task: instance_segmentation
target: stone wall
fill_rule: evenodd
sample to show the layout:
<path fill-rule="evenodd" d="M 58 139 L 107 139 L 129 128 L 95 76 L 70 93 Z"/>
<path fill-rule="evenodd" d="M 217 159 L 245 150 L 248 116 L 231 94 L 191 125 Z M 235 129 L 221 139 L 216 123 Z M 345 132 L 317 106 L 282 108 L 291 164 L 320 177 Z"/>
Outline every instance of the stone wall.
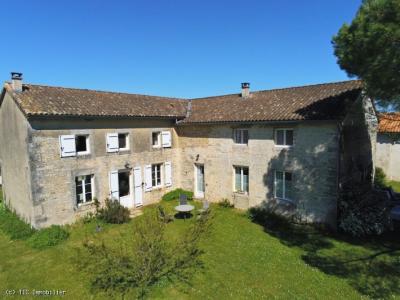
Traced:
<path fill-rule="evenodd" d="M 305 221 L 331 223 L 334 227 L 336 218 L 338 147 L 338 135 L 336 123 L 320 122 L 304 122 L 273 125 L 269 124 L 248 126 L 213 125 L 181 126 L 177 127 L 181 160 L 182 180 L 181 184 L 184 189 L 194 190 L 195 164 L 204 164 L 205 170 L 205 198 L 210 201 L 216 202 L 226 198 L 243 208 L 264 204 L 277 206 L 289 213 L 296 213 Z M 293 203 L 274 198 L 274 170 L 289 171 L 293 173 L 293 179 L 295 195 Z M 249 195 L 234 194 L 234 166 L 244 166 L 249 167 Z M 275 146 L 274 141 L 274 130 L 281 127 L 294 129 L 294 146 L 288 149 Z M 249 129 L 249 145 L 238 145 L 233 142 L 233 130 L 237 127 Z"/>
<path fill-rule="evenodd" d="M 0 163 L 2 170 L 2 184 L 3 198 L 11 209 L 16 211 L 20 217 L 28 222 L 32 222 L 33 218 L 30 171 L 29 150 L 28 146 L 30 142 L 29 130 L 30 126 L 24 115 L 16 105 L 10 95 L 6 93 L 1 105 L 0 114 Z"/>
<path fill-rule="evenodd" d="M 379 133 L 377 137 L 376 166 L 382 168 L 386 175 L 389 180 L 393 180 L 400 181 L 400 134 L 393 134 Z"/>
<path fill-rule="evenodd" d="M 143 120 L 144 121 L 122 120 L 86 121 L 82 120 L 46 121 L 32 121 L 32 140 L 30 144 L 32 168 L 34 219 L 34 227 L 43 227 L 53 224 L 71 223 L 78 217 L 93 209 L 93 206 L 82 205 L 76 206 L 75 176 L 94 174 L 95 197 L 101 202 L 110 196 L 109 177 L 109 171 L 124 169 L 127 162 L 132 167 L 140 166 L 142 170 L 142 177 L 144 181 L 144 165 L 156 163 L 172 162 L 172 187 L 155 189 L 150 192 L 143 192 L 143 205 L 157 202 L 164 193 L 179 186 L 179 164 L 176 144 L 177 138 L 171 121 Z M 60 158 L 59 136 L 65 134 L 89 134 L 91 154 L 83 156 Z M 106 153 L 106 134 L 113 132 L 129 133 L 130 150 L 117 153 Z M 153 130 L 172 130 L 172 148 L 153 148 L 151 142 L 151 135 Z"/>

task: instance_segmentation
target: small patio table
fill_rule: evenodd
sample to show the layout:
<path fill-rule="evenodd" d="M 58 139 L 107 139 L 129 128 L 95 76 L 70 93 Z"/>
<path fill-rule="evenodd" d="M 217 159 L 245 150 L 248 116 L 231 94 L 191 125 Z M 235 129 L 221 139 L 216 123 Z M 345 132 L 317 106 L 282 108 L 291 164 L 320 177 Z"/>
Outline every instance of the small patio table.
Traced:
<path fill-rule="evenodd" d="M 186 214 L 190 213 L 195 207 L 193 205 L 185 204 L 183 205 L 179 205 L 175 207 L 175 210 L 184 215 L 184 220 L 186 220 Z"/>

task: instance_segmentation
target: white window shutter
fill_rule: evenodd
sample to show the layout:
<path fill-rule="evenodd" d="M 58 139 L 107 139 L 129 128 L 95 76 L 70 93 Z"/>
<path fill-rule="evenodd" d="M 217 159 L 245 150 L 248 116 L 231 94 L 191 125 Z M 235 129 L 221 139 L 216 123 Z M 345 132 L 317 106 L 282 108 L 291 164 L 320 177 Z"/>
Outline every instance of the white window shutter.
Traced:
<path fill-rule="evenodd" d="M 119 200 L 119 184 L 118 171 L 111 171 L 109 176 L 110 182 L 110 198 L 115 200 Z"/>
<path fill-rule="evenodd" d="M 59 138 L 60 147 L 60 151 L 61 157 L 71 157 L 76 155 L 75 135 L 61 135 Z"/>
<path fill-rule="evenodd" d="M 171 132 L 169 131 L 162 131 L 162 147 L 171 147 Z"/>
<path fill-rule="evenodd" d="M 172 186 L 172 167 L 171 162 L 165 162 L 164 167 L 165 165 L 165 186 Z"/>
<path fill-rule="evenodd" d="M 118 134 L 119 133 L 108 133 L 106 137 L 107 147 L 107 152 L 117 152 L 119 151 Z"/>
<path fill-rule="evenodd" d="M 145 168 L 145 191 L 147 192 L 152 190 L 152 169 L 151 165 L 146 165 Z"/>

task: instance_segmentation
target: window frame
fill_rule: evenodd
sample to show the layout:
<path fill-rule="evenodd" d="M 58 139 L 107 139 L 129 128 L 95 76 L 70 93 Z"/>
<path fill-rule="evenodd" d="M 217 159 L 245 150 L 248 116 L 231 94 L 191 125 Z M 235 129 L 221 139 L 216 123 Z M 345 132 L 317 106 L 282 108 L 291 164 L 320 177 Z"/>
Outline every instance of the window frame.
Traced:
<path fill-rule="evenodd" d="M 152 188 L 155 189 L 163 187 L 164 182 L 163 177 L 164 174 L 163 169 L 163 163 L 154 163 L 156 164 L 151 164 L 151 170 L 152 184 Z M 159 174 L 160 172 L 159 178 L 157 176 L 157 170 L 153 173 L 153 168 L 155 167 L 159 167 L 160 170 Z M 158 185 L 157 183 L 157 179 L 159 179 L 159 183 Z M 153 185 L 153 184 L 153 179 L 155 183 L 155 185 Z M 153 175 L 154 174 L 156 175 L 154 179 Z"/>
<path fill-rule="evenodd" d="M 286 196 L 286 173 L 291 174 L 291 178 L 292 186 L 293 188 L 293 172 L 287 171 L 275 170 L 274 173 L 274 198 L 291 202 L 295 201 L 294 200 L 287 197 Z M 277 194 L 277 172 L 281 172 L 283 174 L 283 178 L 282 180 L 283 184 L 282 189 L 283 197 L 278 197 Z"/>
<path fill-rule="evenodd" d="M 87 175 L 83 175 L 75 176 L 75 198 L 76 204 L 78 207 L 83 205 L 87 205 L 93 203 L 95 198 L 94 178 L 94 174 L 85 174 Z M 83 201 L 80 203 L 78 201 L 77 185 L 77 178 L 80 178 L 78 177 L 82 177 L 85 179 L 81 180 L 80 179 L 82 186 Z M 90 181 L 92 198 L 91 200 L 87 200 L 86 197 L 86 187 L 85 180 L 87 176 L 91 176 Z"/>
<path fill-rule="evenodd" d="M 118 135 L 118 150 L 121 151 L 126 151 L 130 150 L 129 135 L 129 133 L 127 132 L 119 132 L 117 133 Z M 119 139 L 120 135 L 124 135 L 125 136 L 125 140 L 126 146 L 125 148 L 121 148 L 119 144 Z"/>
<path fill-rule="evenodd" d="M 88 134 L 75 134 L 75 151 L 77 156 L 82 155 L 87 155 L 91 153 L 90 150 L 90 135 Z M 78 151 L 77 146 L 77 138 L 80 137 L 85 137 L 86 147 L 86 151 Z"/>
<path fill-rule="evenodd" d="M 152 148 L 161 148 L 162 146 L 161 135 L 161 131 L 153 131 L 152 133 L 151 140 Z M 157 144 L 155 145 L 152 143 L 154 142 L 153 135 L 156 134 L 157 134 Z"/>
<path fill-rule="evenodd" d="M 292 128 L 276 128 L 274 131 L 274 143 L 275 147 L 282 148 L 290 148 L 294 146 L 294 129 Z M 282 131 L 284 132 L 283 136 L 283 140 L 284 144 L 282 145 L 277 143 L 277 141 L 278 131 Z M 287 131 L 292 131 L 292 145 L 287 145 L 287 140 L 286 142 L 287 136 Z"/>
<path fill-rule="evenodd" d="M 247 146 L 249 142 L 249 129 L 247 128 L 235 128 L 233 131 L 233 140 L 235 145 L 240 145 Z M 239 143 L 236 139 L 237 135 L 235 134 L 238 132 L 240 132 L 240 140 Z M 244 140 L 244 131 L 247 131 L 247 140 L 245 143 Z"/>
<path fill-rule="evenodd" d="M 234 165 L 233 168 L 233 187 L 234 193 L 249 195 L 249 185 L 250 179 L 249 174 L 250 174 L 248 166 L 240 166 Z M 240 169 L 240 182 L 241 190 L 237 190 L 236 187 L 236 169 Z M 247 187 L 248 191 L 244 191 L 244 169 L 247 169 L 247 174 L 248 172 L 247 179 L 248 177 Z"/>

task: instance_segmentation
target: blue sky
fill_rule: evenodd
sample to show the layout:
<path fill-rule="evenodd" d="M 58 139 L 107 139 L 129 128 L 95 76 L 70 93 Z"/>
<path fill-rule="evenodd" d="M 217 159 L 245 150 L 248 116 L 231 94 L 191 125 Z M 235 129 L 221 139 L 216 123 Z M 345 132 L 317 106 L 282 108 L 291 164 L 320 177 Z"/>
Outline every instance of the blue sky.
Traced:
<path fill-rule="evenodd" d="M 4 2 L 0 23 L 2 43 L 0 50 L 0 81 L 8 80 L 10 71 L 24 72 L 24 82 L 51 85 L 180 97 L 197 97 L 239 92 L 241 82 L 250 81 L 252 90 L 258 90 L 324 82 L 346 80 L 348 76 L 337 66 L 330 40 L 344 22 L 351 22 L 362 0 L 312 0 L 296 1 L 292 0 L 268 1 L 203 0 L 103 1 L 27 1 L 22 0 Z"/>

